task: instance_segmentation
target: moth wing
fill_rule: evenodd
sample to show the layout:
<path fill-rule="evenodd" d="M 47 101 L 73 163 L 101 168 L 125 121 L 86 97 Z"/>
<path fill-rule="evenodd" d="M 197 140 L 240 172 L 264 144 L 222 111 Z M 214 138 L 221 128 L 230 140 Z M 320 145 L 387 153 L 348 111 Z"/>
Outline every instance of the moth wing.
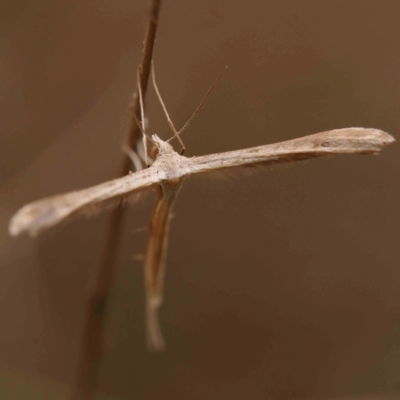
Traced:
<path fill-rule="evenodd" d="M 144 170 L 82 190 L 67 193 L 53 196 L 28 204 L 21 208 L 11 219 L 9 225 L 9 232 L 13 237 L 25 232 L 32 236 L 59 223 L 73 215 L 89 213 L 96 211 L 101 211 L 106 205 L 121 201 L 123 197 L 142 191 L 154 184 L 158 181 L 157 172 L 151 167 Z"/>
<path fill-rule="evenodd" d="M 265 166 L 278 163 L 284 163 L 317 157 L 340 154 L 377 154 L 387 145 L 395 141 L 392 136 L 382 131 L 376 129 L 362 128 L 343 128 L 319 133 L 283 142 L 246 149 L 191 158 L 189 159 L 188 166 L 189 173 L 202 173 L 234 167 L 243 167 L 256 165 Z"/>

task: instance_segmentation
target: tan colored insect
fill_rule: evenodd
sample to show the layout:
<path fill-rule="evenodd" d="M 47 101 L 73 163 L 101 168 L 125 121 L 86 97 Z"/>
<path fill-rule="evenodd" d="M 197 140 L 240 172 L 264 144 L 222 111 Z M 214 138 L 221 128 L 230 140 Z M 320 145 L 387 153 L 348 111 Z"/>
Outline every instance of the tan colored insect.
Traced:
<path fill-rule="evenodd" d="M 189 158 L 183 156 L 184 146 L 179 136 L 195 115 L 214 86 L 215 82 L 185 126 L 178 132 L 173 125 L 157 88 L 153 71 L 153 83 L 169 124 L 174 134 L 180 141 L 182 146 L 181 154 L 176 153 L 168 142 L 153 134 L 151 140 L 156 150 L 154 162 L 151 166 L 136 173 L 82 190 L 54 196 L 25 205 L 12 218 L 9 225 L 9 233 L 14 236 L 25 232 L 33 236 L 75 215 L 103 209 L 112 201 L 119 201 L 123 198 L 153 187 L 157 193 L 156 207 L 150 225 L 147 249 L 145 256 L 146 313 L 147 323 L 147 338 L 149 347 L 153 349 L 162 349 L 164 345 L 158 319 L 158 310 L 163 300 L 163 283 L 167 250 L 169 225 L 172 208 L 183 182 L 189 175 L 214 172 L 233 167 L 264 166 L 338 154 L 377 154 L 387 145 L 395 141 L 392 136 L 380 130 L 363 128 L 349 128 L 333 130 L 279 143 L 240 150 Z M 144 127 L 143 103 L 139 84 L 139 94 L 141 102 L 141 122 L 138 123 L 143 133 L 146 166 L 148 163 L 146 133 Z"/>

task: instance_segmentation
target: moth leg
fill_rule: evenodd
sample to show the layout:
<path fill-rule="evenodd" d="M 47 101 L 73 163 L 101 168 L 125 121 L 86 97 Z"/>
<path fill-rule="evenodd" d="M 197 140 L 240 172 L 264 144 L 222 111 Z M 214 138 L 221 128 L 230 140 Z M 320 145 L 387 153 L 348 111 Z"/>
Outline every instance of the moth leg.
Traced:
<path fill-rule="evenodd" d="M 123 152 L 129 157 L 132 162 L 133 166 L 134 166 L 135 172 L 137 172 L 143 169 L 142 165 L 141 160 L 137 152 L 130 148 L 127 144 L 123 144 L 122 147 Z"/>
<path fill-rule="evenodd" d="M 168 240 L 168 235 L 172 208 L 176 197 L 179 191 L 182 180 L 171 184 L 168 182 L 159 184 L 158 193 L 156 206 L 149 229 L 149 235 L 147 248 L 145 258 L 145 272 L 146 304 L 146 327 L 148 347 L 153 350 L 162 350 L 165 346 L 160 326 L 158 314 L 159 309 L 163 301 L 163 290 Z"/>

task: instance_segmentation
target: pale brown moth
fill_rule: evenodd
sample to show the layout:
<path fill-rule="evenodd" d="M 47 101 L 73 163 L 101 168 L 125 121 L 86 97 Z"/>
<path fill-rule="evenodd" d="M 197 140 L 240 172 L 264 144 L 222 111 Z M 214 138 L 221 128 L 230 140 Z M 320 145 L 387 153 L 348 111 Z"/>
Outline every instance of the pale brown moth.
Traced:
<path fill-rule="evenodd" d="M 156 135 L 149 139 L 144 127 L 143 102 L 141 96 L 140 85 L 138 85 L 141 105 L 141 122 L 137 121 L 143 133 L 144 148 L 147 149 L 147 138 L 153 142 L 156 153 L 152 165 L 135 173 L 82 190 L 54 196 L 25 205 L 12 218 L 9 225 L 9 234 L 16 236 L 25 232 L 33 236 L 75 215 L 88 213 L 106 208 L 110 202 L 117 201 L 148 189 L 155 189 L 157 193 L 156 207 L 150 224 L 148 242 L 144 263 L 146 294 L 147 339 L 149 347 L 153 349 L 162 349 L 164 345 L 158 318 L 158 310 L 163 300 L 163 282 L 167 250 L 169 224 L 173 205 L 184 180 L 192 174 L 212 173 L 229 168 L 241 168 L 251 166 L 267 166 L 278 163 L 286 163 L 318 157 L 340 154 L 377 154 L 386 146 L 395 140 L 392 136 L 380 130 L 365 128 L 343 128 L 319 133 L 288 141 L 240 150 L 189 158 L 183 156 L 184 146 L 179 136 L 195 115 L 215 85 L 214 83 L 192 116 L 179 132 L 175 128 L 169 116 L 156 84 L 153 70 L 153 84 L 174 136 L 165 142 Z M 182 146 L 181 154 L 178 154 L 168 142 L 175 137 L 179 139 Z M 148 155 L 146 150 L 144 156 L 146 165 L 148 165 Z M 137 165 L 137 154 L 135 164 Z"/>

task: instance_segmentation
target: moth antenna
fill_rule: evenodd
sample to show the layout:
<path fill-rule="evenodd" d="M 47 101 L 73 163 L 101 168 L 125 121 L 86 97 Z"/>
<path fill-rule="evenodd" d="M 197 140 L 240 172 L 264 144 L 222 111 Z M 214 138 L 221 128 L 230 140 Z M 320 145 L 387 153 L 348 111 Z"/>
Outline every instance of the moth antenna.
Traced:
<path fill-rule="evenodd" d="M 168 143 L 171 140 L 176 136 L 180 139 L 180 134 L 188 127 L 190 123 L 198 112 L 215 87 L 218 82 L 219 82 L 223 75 L 226 71 L 228 67 L 226 66 L 212 85 L 209 89 L 192 115 L 185 124 L 175 136 L 167 140 Z"/>
<path fill-rule="evenodd" d="M 167 119 L 169 125 L 174 135 L 173 137 L 177 137 L 180 143 L 182 148 L 180 154 L 182 155 L 185 151 L 186 149 L 181 139 L 178 134 L 174 125 L 170 117 L 157 86 L 155 75 L 154 65 L 153 60 L 151 64 L 152 74 L 152 82 L 158 98 L 163 109 L 165 115 Z"/>

